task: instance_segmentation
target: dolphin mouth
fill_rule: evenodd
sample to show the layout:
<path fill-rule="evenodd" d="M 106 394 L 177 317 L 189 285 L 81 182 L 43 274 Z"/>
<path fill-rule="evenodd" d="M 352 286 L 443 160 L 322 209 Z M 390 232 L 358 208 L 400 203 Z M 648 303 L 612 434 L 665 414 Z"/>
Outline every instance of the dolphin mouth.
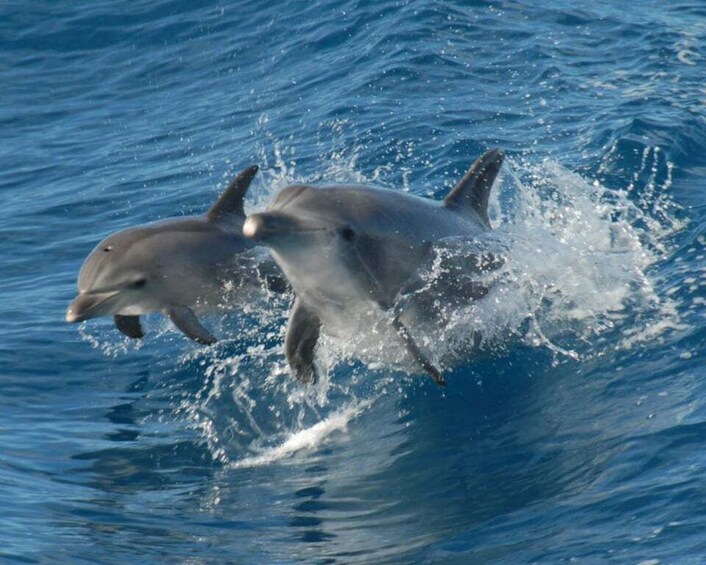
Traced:
<path fill-rule="evenodd" d="M 257 213 L 249 216 L 245 221 L 242 229 L 243 235 L 249 239 L 265 243 L 278 236 L 292 234 L 310 233 L 328 231 L 328 228 L 320 226 L 308 224 L 304 221 L 286 215 L 275 213 Z"/>
<path fill-rule="evenodd" d="M 68 323 L 75 323 L 110 314 L 99 308 L 121 291 L 115 289 L 114 291 L 91 293 L 80 293 L 68 307 L 65 318 Z"/>

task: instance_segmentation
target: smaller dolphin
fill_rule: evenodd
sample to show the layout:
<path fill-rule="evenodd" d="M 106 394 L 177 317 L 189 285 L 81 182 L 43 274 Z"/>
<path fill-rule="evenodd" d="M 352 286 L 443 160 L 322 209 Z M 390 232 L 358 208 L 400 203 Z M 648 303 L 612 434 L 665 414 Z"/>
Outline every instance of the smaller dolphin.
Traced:
<path fill-rule="evenodd" d="M 85 261 L 78 276 L 78 295 L 67 309 L 66 322 L 74 323 L 97 317 L 112 315 L 117 329 L 130 338 L 142 338 L 144 333 L 138 316 L 153 312 L 164 312 L 185 335 L 200 344 L 212 344 L 218 340 L 199 322 L 194 311 L 213 311 L 223 308 L 226 285 L 245 292 L 260 290 L 264 281 L 274 292 L 283 292 L 287 286 L 271 259 L 261 260 L 253 243 L 242 236 L 242 225 L 245 219 L 244 197 L 259 168 L 253 165 L 236 176 L 221 196 L 205 215 L 176 218 L 130 228 L 113 234 L 98 244 Z"/>
<path fill-rule="evenodd" d="M 360 186 L 340 186 L 318 187 L 295 185 L 284 188 L 265 212 L 250 215 L 242 226 L 244 235 L 254 241 L 269 247 L 273 257 L 289 281 L 296 296 L 290 317 L 285 340 L 285 351 L 289 364 L 301 382 L 315 382 L 314 354 L 320 331 L 337 336 L 345 332 L 370 332 L 382 320 L 389 320 L 385 330 L 404 347 L 418 366 L 443 387 L 444 378 L 426 350 L 415 341 L 411 327 L 433 318 L 433 303 L 453 305 L 478 299 L 488 290 L 474 283 L 464 285 L 455 269 L 431 291 L 436 294 L 431 300 L 421 292 L 419 299 L 414 295 L 425 286 L 420 276 L 437 241 L 452 238 L 478 239 L 491 230 L 487 209 L 490 190 L 503 162 L 503 152 L 495 148 L 481 156 L 441 203 L 396 191 Z M 499 267 L 496 260 L 482 250 L 463 266 L 466 272 L 481 272 Z"/>

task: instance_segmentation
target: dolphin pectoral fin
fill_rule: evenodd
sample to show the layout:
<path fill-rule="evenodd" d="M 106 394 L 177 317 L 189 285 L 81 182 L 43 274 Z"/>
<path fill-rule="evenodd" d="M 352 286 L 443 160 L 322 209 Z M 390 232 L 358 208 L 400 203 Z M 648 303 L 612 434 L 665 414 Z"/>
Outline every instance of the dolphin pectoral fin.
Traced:
<path fill-rule="evenodd" d="M 404 342 L 409 352 L 422 369 L 428 373 L 440 387 L 445 387 L 446 382 L 443 376 L 430 360 L 425 356 L 406 327 L 399 318 L 399 316 L 395 316 L 393 320 L 393 325 L 398 334 Z"/>
<path fill-rule="evenodd" d="M 117 329 L 123 334 L 128 337 L 135 339 L 143 338 L 145 336 L 141 326 L 139 316 L 127 315 L 115 315 L 114 317 L 114 322 Z"/>
<path fill-rule="evenodd" d="M 285 340 L 285 351 L 288 362 L 297 379 L 303 383 L 316 383 L 317 377 L 314 362 L 315 347 L 319 337 L 321 323 L 318 317 L 297 298 L 296 298 L 291 312 Z"/>
<path fill-rule="evenodd" d="M 203 327 L 191 309 L 184 307 L 176 307 L 167 310 L 167 314 L 176 327 L 189 338 L 203 345 L 210 345 L 219 341 L 213 336 Z"/>

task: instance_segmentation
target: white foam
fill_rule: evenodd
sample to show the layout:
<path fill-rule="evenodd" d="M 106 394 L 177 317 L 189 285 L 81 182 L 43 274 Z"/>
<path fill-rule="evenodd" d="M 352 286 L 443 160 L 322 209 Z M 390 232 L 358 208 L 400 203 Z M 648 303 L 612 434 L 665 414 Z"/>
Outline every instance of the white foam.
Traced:
<path fill-rule="evenodd" d="M 265 450 L 260 454 L 232 462 L 227 466 L 232 469 L 254 467 L 270 464 L 291 457 L 295 454 L 304 451 L 312 451 L 321 445 L 335 432 L 345 432 L 350 421 L 356 417 L 365 409 L 372 404 L 373 400 L 366 400 L 347 407 L 328 416 L 321 421 L 308 428 L 294 432 L 290 435 L 279 445 Z"/>

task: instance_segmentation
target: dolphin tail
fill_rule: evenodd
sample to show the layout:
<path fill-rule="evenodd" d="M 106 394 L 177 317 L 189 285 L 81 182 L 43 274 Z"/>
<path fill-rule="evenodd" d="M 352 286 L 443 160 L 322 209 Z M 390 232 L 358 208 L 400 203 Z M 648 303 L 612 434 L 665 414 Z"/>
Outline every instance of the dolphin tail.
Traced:
<path fill-rule="evenodd" d="M 188 337 L 198 343 L 205 345 L 215 344 L 218 340 L 203 327 L 191 309 L 184 307 L 175 307 L 169 309 L 167 313 L 171 320 L 178 329 Z"/>
<path fill-rule="evenodd" d="M 489 197 L 492 186 L 501 168 L 504 158 L 504 154 L 501 150 L 496 148 L 488 151 L 476 160 L 465 175 L 446 197 L 444 201 L 445 206 L 451 208 L 471 209 L 475 212 L 486 227 L 491 228 L 487 210 Z"/>
<path fill-rule="evenodd" d="M 114 317 L 114 322 L 117 329 L 126 336 L 135 339 L 139 339 L 144 337 L 144 333 L 141 326 L 139 316 L 116 315 Z"/>

